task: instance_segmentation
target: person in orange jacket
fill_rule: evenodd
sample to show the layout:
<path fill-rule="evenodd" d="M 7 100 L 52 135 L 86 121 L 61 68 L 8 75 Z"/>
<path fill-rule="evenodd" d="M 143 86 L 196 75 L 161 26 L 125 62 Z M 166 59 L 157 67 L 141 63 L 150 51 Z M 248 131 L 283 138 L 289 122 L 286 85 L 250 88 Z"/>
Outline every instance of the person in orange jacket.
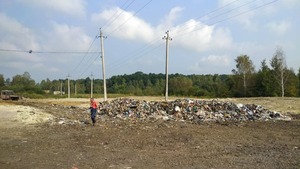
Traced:
<path fill-rule="evenodd" d="M 97 107 L 97 104 L 95 100 L 93 99 L 95 98 L 91 98 L 90 101 L 90 106 L 91 114 L 91 118 L 93 125 L 94 126 L 96 122 Z"/>

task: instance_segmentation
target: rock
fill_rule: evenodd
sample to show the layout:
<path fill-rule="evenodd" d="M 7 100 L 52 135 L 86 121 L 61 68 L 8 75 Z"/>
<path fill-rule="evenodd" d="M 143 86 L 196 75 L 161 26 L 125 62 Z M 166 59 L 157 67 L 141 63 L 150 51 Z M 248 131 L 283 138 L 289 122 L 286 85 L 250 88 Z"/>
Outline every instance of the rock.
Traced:
<path fill-rule="evenodd" d="M 163 119 L 165 121 L 169 121 L 171 119 L 167 116 L 163 116 L 162 120 Z"/>

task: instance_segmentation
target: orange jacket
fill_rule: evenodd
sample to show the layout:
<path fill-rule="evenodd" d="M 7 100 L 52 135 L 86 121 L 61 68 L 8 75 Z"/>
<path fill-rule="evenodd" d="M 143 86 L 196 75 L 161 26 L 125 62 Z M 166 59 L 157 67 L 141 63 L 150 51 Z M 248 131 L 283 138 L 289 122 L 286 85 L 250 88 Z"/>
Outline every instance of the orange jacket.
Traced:
<path fill-rule="evenodd" d="M 91 108 L 96 109 L 97 109 L 97 105 L 96 101 L 92 100 L 94 101 L 91 101 L 90 106 Z"/>

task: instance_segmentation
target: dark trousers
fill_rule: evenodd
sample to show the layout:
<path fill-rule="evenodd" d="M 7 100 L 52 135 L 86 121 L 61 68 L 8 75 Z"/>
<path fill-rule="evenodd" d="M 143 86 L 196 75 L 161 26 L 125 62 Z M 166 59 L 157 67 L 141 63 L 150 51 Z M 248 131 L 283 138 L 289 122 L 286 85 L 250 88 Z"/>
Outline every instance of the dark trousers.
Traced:
<path fill-rule="evenodd" d="M 91 119 L 94 125 L 96 122 L 96 117 L 97 109 L 92 108 L 91 111 Z"/>

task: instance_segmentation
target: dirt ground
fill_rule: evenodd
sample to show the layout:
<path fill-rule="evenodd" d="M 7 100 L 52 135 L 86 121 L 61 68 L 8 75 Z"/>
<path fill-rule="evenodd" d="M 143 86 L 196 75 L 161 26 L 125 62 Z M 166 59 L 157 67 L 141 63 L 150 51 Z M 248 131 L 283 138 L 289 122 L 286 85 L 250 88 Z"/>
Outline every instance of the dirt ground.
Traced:
<path fill-rule="evenodd" d="M 96 126 L 91 126 L 88 108 L 89 106 L 88 99 L 56 99 L 34 100 L 0 101 L 0 169 L 22 169 L 26 168 L 35 169 L 50 169 L 54 168 L 69 169 L 109 168 L 114 169 L 166 168 L 183 169 L 213 168 L 218 169 L 263 168 L 267 169 L 282 168 L 300 168 L 300 98 L 245 98 L 243 99 L 225 99 L 233 102 L 247 104 L 259 104 L 273 111 L 279 111 L 290 114 L 294 120 L 285 121 L 214 123 L 193 124 L 189 122 L 159 121 L 142 122 L 138 121 L 134 123 L 115 119 L 106 119 L 99 117 Z M 155 99 L 142 97 L 137 99 Z"/>

